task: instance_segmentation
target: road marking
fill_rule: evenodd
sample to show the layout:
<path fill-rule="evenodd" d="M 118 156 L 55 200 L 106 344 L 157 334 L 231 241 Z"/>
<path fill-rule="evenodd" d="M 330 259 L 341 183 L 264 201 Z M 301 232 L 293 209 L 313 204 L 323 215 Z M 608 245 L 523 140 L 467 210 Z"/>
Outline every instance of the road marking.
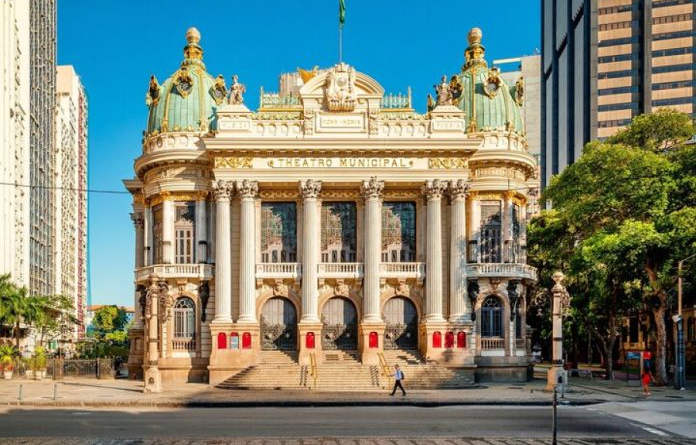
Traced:
<path fill-rule="evenodd" d="M 643 426 L 642 428 L 647 431 L 654 434 L 662 436 L 667 436 L 669 435 L 659 430 L 652 428 Z"/>

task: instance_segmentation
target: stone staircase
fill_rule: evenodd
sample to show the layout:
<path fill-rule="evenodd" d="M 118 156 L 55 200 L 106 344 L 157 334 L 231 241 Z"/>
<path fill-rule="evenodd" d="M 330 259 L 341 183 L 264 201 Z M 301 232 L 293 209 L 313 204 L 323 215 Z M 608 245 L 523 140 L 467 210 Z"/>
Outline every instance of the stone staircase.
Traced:
<path fill-rule="evenodd" d="M 466 369 L 450 368 L 444 367 L 435 363 L 424 363 L 418 351 L 404 350 L 384 350 L 384 356 L 389 368 L 391 374 L 394 370 L 394 365 L 398 364 L 405 375 L 404 385 L 407 389 L 457 389 L 475 386 L 473 369 Z M 389 385 L 393 385 L 393 379 L 389 378 Z"/>
<path fill-rule="evenodd" d="M 260 364 L 246 368 L 216 386 L 222 389 L 308 389 L 307 373 L 306 366 L 300 366 L 297 361 L 297 353 L 293 351 L 261 351 Z"/>
<path fill-rule="evenodd" d="M 345 351 L 325 351 L 323 363 L 318 365 L 316 382 L 311 374 L 311 367 L 297 364 L 297 352 L 281 351 L 262 351 L 260 364 L 244 369 L 216 386 L 220 389 L 315 389 L 319 391 L 352 391 L 359 392 L 392 389 L 393 379 L 384 375 L 385 371 L 382 366 L 372 366 L 359 363 L 357 352 Z M 407 389 L 453 389 L 474 386 L 473 370 L 445 368 L 434 363 L 423 363 L 418 351 L 388 350 L 383 353 L 389 368 L 389 374 L 393 373 L 393 366 L 398 363 L 406 377 L 404 385 Z"/>

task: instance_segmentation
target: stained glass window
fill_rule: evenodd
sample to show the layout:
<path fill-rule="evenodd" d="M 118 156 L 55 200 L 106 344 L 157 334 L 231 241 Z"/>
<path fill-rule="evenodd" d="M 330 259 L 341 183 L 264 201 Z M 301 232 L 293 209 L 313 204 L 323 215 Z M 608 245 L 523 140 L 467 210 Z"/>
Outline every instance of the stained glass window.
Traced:
<path fill-rule="evenodd" d="M 385 202 L 382 207 L 382 262 L 411 262 L 415 261 L 416 253 L 416 216 L 415 203 L 411 202 Z"/>
<path fill-rule="evenodd" d="M 261 248 L 262 262 L 281 263 L 297 261 L 296 237 L 297 233 L 296 228 L 296 203 L 263 202 L 261 210 Z"/>
<path fill-rule="evenodd" d="M 481 263 L 498 263 L 502 262 L 501 247 L 501 205 L 500 201 L 482 201 L 481 204 Z"/>
<path fill-rule="evenodd" d="M 193 263 L 194 259 L 194 236 L 195 214 L 195 204 L 193 201 L 184 203 L 177 203 L 176 207 L 175 222 L 175 262 L 180 264 L 189 263 Z"/>
<path fill-rule="evenodd" d="M 354 202 L 326 202 L 322 204 L 321 217 L 321 246 L 322 262 L 330 262 L 334 263 L 345 262 L 356 262 L 356 207 Z"/>

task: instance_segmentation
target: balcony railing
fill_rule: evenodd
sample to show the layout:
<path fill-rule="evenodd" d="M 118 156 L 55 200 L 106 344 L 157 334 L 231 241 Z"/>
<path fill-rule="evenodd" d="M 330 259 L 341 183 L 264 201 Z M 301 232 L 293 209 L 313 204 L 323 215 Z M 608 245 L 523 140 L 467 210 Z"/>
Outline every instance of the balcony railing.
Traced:
<path fill-rule="evenodd" d="M 472 278 L 481 277 L 505 277 L 522 279 L 537 280 L 537 270 L 533 267 L 525 264 L 505 263 L 476 263 L 476 264 L 467 264 L 467 275 Z"/>
<path fill-rule="evenodd" d="M 505 338 L 480 338 L 480 350 L 500 350 L 505 348 Z"/>
<path fill-rule="evenodd" d="M 153 274 L 162 279 L 173 278 L 193 278 L 203 280 L 209 280 L 213 278 L 213 265 L 207 264 L 194 263 L 192 264 L 161 264 L 143 267 L 136 270 L 135 275 L 136 281 L 142 281 L 148 279 L 149 276 Z"/>
<path fill-rule="evenodd" d="M 379 269 L 381 278 L 415 278 L 420 280 L 425 277 L 425 263 L 417 262 L 390 262 L 388 263 L 380 263 Z"/>
<path fill-rule="evenodd" d="M 318 268 L 318 278 L 357 279 L 364 277 L 363 276 L 363 263 L 319 263 Z"/>
<path fill-rule="evenodd" d="M 196 345 L 195 339 L 176 339 L 176 338 L 172 340 L 172 349 L 175 351 L 195 351 Z"/>
<path fill-rule="evenodd" d="M 301 278 L 302 274 L 301 263 L 256 263 L 256 278 L 259 279 L 269 278 L 276 279 L 293 279 L 297 280 Z"/>

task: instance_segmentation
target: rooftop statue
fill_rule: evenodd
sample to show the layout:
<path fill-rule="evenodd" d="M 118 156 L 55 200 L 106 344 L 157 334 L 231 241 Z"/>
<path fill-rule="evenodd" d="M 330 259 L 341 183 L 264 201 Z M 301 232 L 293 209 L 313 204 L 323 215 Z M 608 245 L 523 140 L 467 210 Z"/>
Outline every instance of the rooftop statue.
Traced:
<path fill-rule="evenodd" d="M 229 104 L 234 105 L 240 105 L 244 103 L 243 95 L 246 91 L 246 86 L 238 82 L 238 76 L 235 74 L 232 79 L 232 84 L 230 88 Z"/>

